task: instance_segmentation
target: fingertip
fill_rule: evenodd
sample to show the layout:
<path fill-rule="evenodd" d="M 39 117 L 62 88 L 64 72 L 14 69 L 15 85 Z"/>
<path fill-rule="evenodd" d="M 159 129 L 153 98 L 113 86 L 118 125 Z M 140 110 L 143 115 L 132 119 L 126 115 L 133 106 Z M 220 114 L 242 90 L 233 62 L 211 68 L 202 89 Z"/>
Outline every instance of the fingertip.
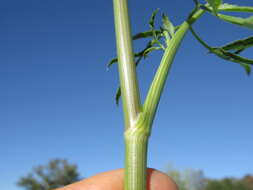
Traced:
<path fill-rule="evenodd" d="M 148 177 L 147 184 L 147 190 L 178 190 L 178 188 L 176 184 L 169 176 L 162 172 L 152 168 L 149 168 L 148 170 L 147 179 Z"/>
<path fill-rule="evenodd" d="M 64 187 L 56 190 L 123 190 L 124 188 L 124 170 L 122 169 L 116 169 L 118 170 L 114 170 L 107 172 L 101 173 L 95 176 L 86 179 L 81 181 Z M 176 183 L 167 175 L 155 169 L 151 168 L 150 167 L 147 171 L 147 190 L 178 190 Z"/>

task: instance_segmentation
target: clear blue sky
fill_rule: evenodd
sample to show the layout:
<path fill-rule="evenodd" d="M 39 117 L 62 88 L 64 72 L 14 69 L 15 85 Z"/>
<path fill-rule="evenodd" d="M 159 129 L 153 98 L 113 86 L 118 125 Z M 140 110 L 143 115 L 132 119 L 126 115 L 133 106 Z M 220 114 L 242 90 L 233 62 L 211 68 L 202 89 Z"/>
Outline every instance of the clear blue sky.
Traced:
<path fill-rule="evenodd" d="M 79 170 L 84 178 L 107 170 L 123 167 L 123 121 L 121 107 L 114 105 L 114 95 L 118 85 L 118 77 L 116 64 L 110 71 L 106 71 L 106 64 L 116 53 L 111 1 L 94 0 L 90 1 L 76 0 L 9 0 L 0 2 L 0 141 L 0 190 L 17 190 L 15 183 L 19 177 L 30 171 L 33 166 L 46 163 L 53 158 L 65 158 L 79 166 Z M 180 168 L 203 169 L 206 176 L 217 178 L 228 176 L 242 176 L 253 171 L 253 142 L 252 138 L 253 130 L 253 76 L 248 77 L 239 65 L 221 60 L 210 54 L 188 34 L 177 55 L 164 92 L 154 125 L 150 143 L 148 166 L 163 170 L 169 162 Z M 181 23 L 193 6 L 192 1 L 145 0 L 139 1 L 130 0 L 130 5 L 133 33 L 149 28 L 147 23 L 152 11 L 157 8 L 168 14 L 175 24 Z M 240 28 L 217 20 L 207 14 L 194 27 L 208 42 L 218 45 L 252 34 L 250 30 Z M 138 68 L 142 99 L 144 98 L 150 82 L 160 60 L 160 53 L 155 53 Z M 244 5 L 253 5 L 252 0 L 243 0 Z M 243 54 L 252 58 L 252 49 Z M 143 43 L 136 43 L 136 47 L 141 47 Z"/>

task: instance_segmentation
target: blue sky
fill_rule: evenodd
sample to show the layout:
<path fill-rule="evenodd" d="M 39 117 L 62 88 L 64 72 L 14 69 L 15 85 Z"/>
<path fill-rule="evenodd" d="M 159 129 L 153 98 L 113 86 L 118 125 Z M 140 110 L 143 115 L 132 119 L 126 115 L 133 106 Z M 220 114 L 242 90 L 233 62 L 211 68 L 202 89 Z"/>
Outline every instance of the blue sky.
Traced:
<path fill-rule="evenodd" d="M 123 133 L 124 129 L 121 106 L 117 107 L 114 102 L 114 95 L 118 85 L 117 65 L 106 71 L 106 63 L 116 55 L 112 8 L 112 2 L 99 0 L 87 1 L 75 0 L 71 1 L 65 0 L 9 0 L 0 2 L 0 108 L 0 189 L 18 190 L 15 184 L 19 177 L 28 173 L 35 165 L 47 163 L 50 158 L 65 158 L 77 164 L 83 177 L 88 177 L 97 173 L 117 168 L 123 167 L 124 154 Z M 216 178 L 231 176 L 240 177 L 247 173 L 253 173 L 252 159 L 253 107 L 253 78 L 246 76 L 243 69 L 236 64 L 226 62 L 210 54 L 188 33 L 177 55 L 168 80 L 154 124 L 150 144 L 148 166 L 164 170 L 167 164 L 171 163 L 177 168 L 185 168 L 202 169 L 206 176 Z M 157 8 L 166 13 L 175 24 L 180 24 L 193 7 L 192 1 L 179 0 L 175 1 L 155 0 L 137 1 L 129 0 L 133 33 L 146 30 L 148 20 L 152 11 Z M 252 31 L 228 24 L 206 15 L 196 23 L 195 28 L 202 37 L 215 46 L 250 35 Z M 160 60 L 161 53 L 153 53 L 138 69 L 138 76 L 143 100 Z M 136 50 L 144 45 L 143 41 L 135 43 Z M 243 54 L 252 58 L 252 49 Z M 244 5 L 252 5 L 251 0 L 243 0 Z M 231 0 L 226 2 L 237 3 Z"/>

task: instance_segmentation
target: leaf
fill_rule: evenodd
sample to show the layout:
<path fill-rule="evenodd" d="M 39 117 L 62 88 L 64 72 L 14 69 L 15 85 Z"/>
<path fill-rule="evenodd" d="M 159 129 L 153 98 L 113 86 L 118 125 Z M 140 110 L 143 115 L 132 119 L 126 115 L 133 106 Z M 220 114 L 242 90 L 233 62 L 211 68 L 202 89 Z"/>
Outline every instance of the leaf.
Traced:
<path fill-rule="evenodd" d="M 163 27 L 168 33 L 169 31 L 170 36 L 172 37 L 174 35 L 175 31 L 174 25 L 172 23 L 169 19 L 168 16 L 167 16 L 164 14 L 162 14 Z"/>
<path fill-rule="evenodd" d="M 249 28 L 253 29 L 253 16 L 249 16 L 251 17 L 246 18 L 244 22 L 244 25 Z"/>
<path fill-rule="evenodd" d="M 251 74 L 251 67 L 247 64 L 243 63 L 239 63 L 245 70 L 248 76 L 249 75 Z"/>
<path fill-rule="evenodd" d="M 219 11 L 223 11 L 236 12 L 242 12 L 249 13 L 253 13 L 253 7 L 251 6 L 241 6 L 230 4 L 224 3 L 226 4 L 221 4 L 218 9 Z"/>
<path fill-rule="evenodd" d="M 250 65 L 253 65 L 253 60 L 243 57 L 240 56 L 234 53 L 232 53 L 223 49 L 224 48 L 215 48 L 210 46 L 200 38 L 197 34 L 193 29 L 194 28 L 190 27 L 190 30 L 195 38 L 206 48 L 212 53 L 216 54 L 219 57 L 226 60 L 240 64 L 245 70 L 248 75 L 252 72 L 251 71 Z M 234 43 L 236 42 L 234 42 L 230 44 L 228 44 L 230 45 Z M 228 46 L 228 45 L 224 45 L 226 46 L 224 47 Z M 238 44 L 238 41 L 237 42 Z"/>
<path fill-rule="evenodd" d="M 218 7 L 224 2 L 221 0 L 206 0 L 213 9 L 214 14 L 217 14 Z"/>
<path fill-rule="evenodd" d="M 239 54 L 246 49 L 240 49 L 234 52 L 235 54 Z"/>
<path fill-rule="evenodd" d="M 245 70 L 248 75 L 250 75 L 251 71 L 251 69 L 250 65 L 253 65 L 253 60 L 245 58 L 224 50 L 219 48 L 212 48 L 214 49 L 210 52 L 215 54 L 219 57 L 226 60 L 240 64 Z"/>
<path fill-rule="evenodd" d="M 235 54 L 237 54 L 249 47 L 253 46 L 253 36 L 249 37 L 243 39 L 237 40 L 228 44 L 225 45 L 221 47 L 223 49 L 227 51 L 231 50 L 235 50 L 237 53 Z"/>
<path fill-rule="evenodd" d="M 146 57 L 149 53 L 153 51 L 163 49 L 160 47 L 151 47 L 147 49 L 146 49 L 143 54 L 144 57 Z"/>
<path fill-rule="evenodd" d="M 149 25 L 151 29 L 154 29 L 155 26 L 154 25 L 155 18 L 159 10 L 160 9 L 156 9 L 152 14 L 150 20 L 149 21 Z"/>
<path fill-rule="evenodd" d="M 121 96 L 121 88 L 119 87 L 116 94 L 115 99 L 117 105 L 119 105 L 119 101 Z"/>
<path fill-rule="evenodd" d="M 245 18 L 238 17 L 221 14 L 218 14 L 218 17 L 223 20 L 230 23 L 238 25 L 252 29 L 253 29 L 253 16 L 252 16 Z"/>
<path fill-rule="evenodd" d="M 230 52 L 224 50 L 220 48 L 213 48 L 214 51 L 211 52 L 214 53 L 224 59 L 238 63 L 242 63 L 249 64 L 253 65 L 253 60 L 246 58 L 240 56 Z"/>
<path fill-rule="evenodd" d="M 107 69 L 109 69 L 113 64 L 118 63 L 118 58 L 113 58 L 107 65 Z M 143 52 L 141 51 L 142 52 L 135 53 L 134 56 L 137 57 L 138 57 L 142 56 Z"/>
<path fill-rule="evenodd" d="M 171 38 L 172 37 L 168 34 L 170 33 L 163 28 L 161 26 L 160 29 L 162 32 L 162 36 L 165 37 L 165 41 L 167 45 L 168 45 Z"/>
<path fill-rule="evenodd" d="M 107 68 L 108 68 L 115 63 L 119 62 L 118 61 L 118 58 L 114 58 L 107 64 Z"/>
<path fill-rule="evenodd" d="M 148 42 L 146 46 L 142 51 L 135 53 L 134 54 L 135 57 L 144 57 L 143 52 L 144 54 L 144 51 L 152 46 L 151 44 L 151 40 L 150 42 Z M 108 70 L 109 68 L 110 67 L 114 64 L 118 62 L 118 58 L 113 58 L 107 65 Z M 136 63 L 137 66 L 140 61 L 139 58 Z"/>
<path fill-rule="evenodd" d="M 153 33 L 154 31 L 153 30 L 149 30 L 147 31 L 135 34 L 132 38 L 134 40 L 136 40 L 144 38 L 153 37 Z M 156 30 L 155 30 L 156 35 L 157 35 L 162 32 L 159 32 L 161 31 Z"/>
<path fill-rule="evenodd" d="M 197 7 L 200 3 L 199 2 L 199 1 L 200 0 L 193 0 L 193 1 Z"/>

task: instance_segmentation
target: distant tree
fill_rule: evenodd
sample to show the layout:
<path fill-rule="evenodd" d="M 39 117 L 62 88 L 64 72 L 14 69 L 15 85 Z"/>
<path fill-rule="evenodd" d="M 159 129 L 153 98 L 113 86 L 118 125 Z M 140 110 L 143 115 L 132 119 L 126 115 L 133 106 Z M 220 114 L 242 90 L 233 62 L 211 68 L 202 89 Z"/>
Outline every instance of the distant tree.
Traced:
<path fill-rule="evenodd" d="M 51 160 L 47 165 L 43 166 L 38 166 L 34 168 L 32 172 L 30 172 L 27 176 L 23 177 L 21 177 L 17 184 L 18 186 L 22 187 L 26 190 L 50 190 L 70 184 L 79 180 L 80 180 L 79 174 L 77 170 L 77 166 L 73 164 L 69 164 L 66 160 L 54 159 L 56 160 Z"/>
<path fill-rule="evenodd" d="M 208 180 L 206 188 L 203 190 L 252 190 L 249 185 L 246 184 L 244 180 L 232 178 L 225 178 L 221 180 Z"/>
<path fill-rule="evenodd" d="M 170 165 L 168 165 L 166 173 L 175 181 L 179 189 L 180 190 L 253 190 L 253 176 L 249 174 L 245 175 L 243 178 L 237 179 L 239 178 L 234 178 L 212 179 L 206 178 L 202 170 L 195 170 L 191 169 L 179 170 Z"/>
<path fill-rule="evenodd" d="M 187 169 L 185 170 L 180 171 L 180 170 L 173 169 L 170 167 L 167 172 L 168 175 L 175 181 L 178 186 L 179 190 L 202 190 L 204 189 L 206 184 L 206 180 L 204 176 L 204 173 L 200 170 Z"/>
<path fill-rule="evenodd" d="M 245 175 L 243 179 L 247 186 L 248 185 L 249 186 L 251 190 L 253 190 L 253 176 L 249 174 L 247 175 Z"/>

